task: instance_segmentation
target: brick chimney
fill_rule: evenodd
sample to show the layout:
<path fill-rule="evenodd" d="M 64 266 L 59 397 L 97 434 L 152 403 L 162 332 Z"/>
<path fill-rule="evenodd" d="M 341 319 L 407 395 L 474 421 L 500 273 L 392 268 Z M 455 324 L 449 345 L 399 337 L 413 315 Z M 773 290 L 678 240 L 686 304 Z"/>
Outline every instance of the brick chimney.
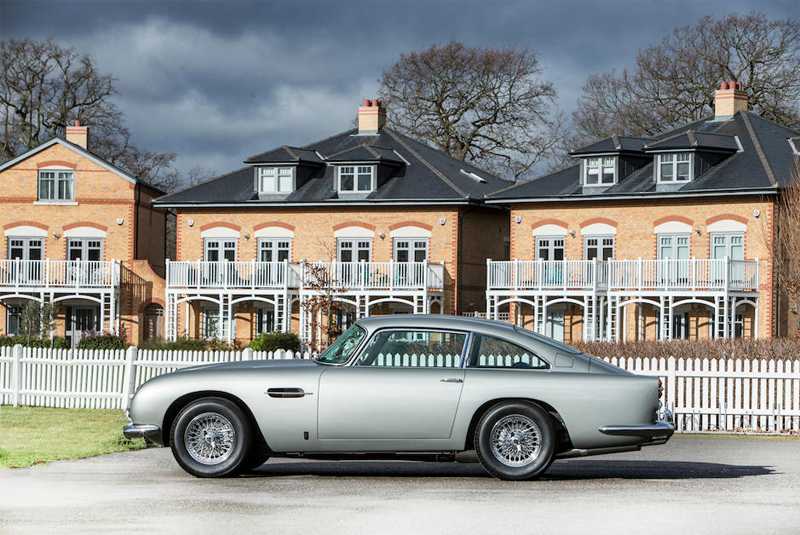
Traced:
<path fill-rule="evenodd" d="M 722 121 L 730 119 L 736 113 L 740 111 L 746 111 L 748 108 L 748 95 L 742 88 L 742 82 L 731 81 L 729 82 L 722 82 L 720 89 L 715 92 L 715 120 Z"/>
<path fill-rule="evenodd" d="M 66 140 L 83 148 L 88 150 L 88 127 L 80 125 L 80 121 L 75 119 L 74 126 L 66 126 Z"/>
<path fill-rule="evenodd" d="M 376 134 L 386 123 L 386 111 L 382 104 L 382 100 L 372 99 L 373 100 L 365 99 L 362 106 L 358 109 L 358 118 L 359 134 L 364 135 Z"/>

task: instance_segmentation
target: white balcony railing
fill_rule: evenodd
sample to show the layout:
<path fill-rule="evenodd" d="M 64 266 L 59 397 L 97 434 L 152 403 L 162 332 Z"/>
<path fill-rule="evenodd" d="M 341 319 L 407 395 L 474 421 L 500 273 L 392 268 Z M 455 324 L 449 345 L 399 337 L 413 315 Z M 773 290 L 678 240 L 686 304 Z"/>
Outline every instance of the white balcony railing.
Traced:
<path fill-rule="evenodd" d="M 756 291 L 758 287 L 758 260 L 732 260 L 728 259 L 710 260 L 693 259 L 675 260 L 639 260 L 581 261 L 488 261 L 488 290 L 567 290 L 598 291 L 612 290 L 717 291 Z"/>
<path fill-rule="evenodd" d="M 444 265 L 425 262 L 320 262 L 303 264 L 303 286 L 312 288 L 320 284 L 344 290 L 417 290 L 430 289 L 441 290 L 444 286 Z"/>
<path fill-rule="evenodd" d="M 320 282 L 325 287 L 346 290 L 401 290 L 442 289 L 444 285 L 444 268 L 443 264 L 404 262 L 363 262 L 359 263 L 337 262 L 295 263 L 285 262 L 245 262 L 169 261 L 167 265 L 167 287 L 176 289 L 241 290 L 316 288 Z"/>
<path fill-rule="evenodd" d="M 167 261 L 167 286 L 174 288 L 199 289 L 265 289 L 298 288 L 300 283 L 300 269 L 298 264 L 287 262 L 258 262 L 254 261 L 246 262 L 181 261 L 177 262 Z"/>
<path fill-rule="evenodd" d="M 67 261 L 41 260 L 0 260 L 0 287 L 4 288 L 29 289 L 95 289 L 114 288 L 119 286 L 120 271 L 119 262 L 115 261 L 93 261 L 71 260 Z"/>

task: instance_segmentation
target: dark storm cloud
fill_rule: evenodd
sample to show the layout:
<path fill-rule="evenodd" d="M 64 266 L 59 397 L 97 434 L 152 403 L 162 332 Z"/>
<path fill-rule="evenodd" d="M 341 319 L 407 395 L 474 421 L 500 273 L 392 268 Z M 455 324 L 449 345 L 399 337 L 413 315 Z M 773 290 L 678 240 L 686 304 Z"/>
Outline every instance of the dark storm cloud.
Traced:
<path fill-rule="evenodd" d="M 138 145 L 152 149 L 177 151 L 183 170 L 199 164 L 222 173 L 239 166 L 244 158 L 281 144 L 305 144 L 350 127 L 359 100 L 374 95 L 378 76 L 402 53 L 454 38 L 470 44 L 491 46 L 524 45 L 538 51 L 546 76 L 557 85 L 560 107 L 571 111 L 587 74 L 630 65 L 639 49 L 658 40 L 675 27 L 696 22 L 702 15 L 759 10 L 774 18 L 798 18 L 797 0 L 769 2 L 639 2 L 635 1 L 557 2 L 292 2 L 82 1 L 56 2 L 2 0 L 0 4 L 0 34 L 4 37 L 54 38 L 62 44 L 90 53 L 102 70 L 118 78 L 119 102 Z"/>

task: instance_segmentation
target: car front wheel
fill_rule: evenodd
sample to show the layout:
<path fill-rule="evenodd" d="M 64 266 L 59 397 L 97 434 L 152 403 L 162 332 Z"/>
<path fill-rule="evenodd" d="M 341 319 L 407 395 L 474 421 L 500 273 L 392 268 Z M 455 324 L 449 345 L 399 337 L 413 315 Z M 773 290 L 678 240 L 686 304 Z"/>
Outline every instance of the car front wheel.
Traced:
<path fill-rule="evenodd" d="M 555 444 L 554 431 L 552 421 L 547 413 L 536 405 L 519 402 L 509 402 L 495 405 L 485 413 L 478 424 L 475 439 L 475 447 L 479 460 L 486 470 L 498 478 L 508 480 L 528 480 L 539 476 L 549 467 L 553 459 Z"/>
<path fill-rule="evenodd" d="M 236 474 L 248 455 L 248 447 L 251 442 L 251 433 L 246 418 L 238 406 L 224 398 L 204 398 L 187 405 L 176 418 L 173 424 L 170 435 L 173 454 L 180 466 L 189 473 L 198 477 L 221 477 Z"/>

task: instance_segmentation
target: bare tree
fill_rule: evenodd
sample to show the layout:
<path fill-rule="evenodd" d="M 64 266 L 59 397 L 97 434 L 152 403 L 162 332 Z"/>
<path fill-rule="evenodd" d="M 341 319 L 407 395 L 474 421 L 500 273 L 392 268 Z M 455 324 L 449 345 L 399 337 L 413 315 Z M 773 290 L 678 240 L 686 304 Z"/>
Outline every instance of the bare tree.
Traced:
<path fill-rule="evenodd" d="M 705 15 L 697 24 L 677 28 L 656 44 L 639 51 L 633 68 L 590 75 L 586 82 L 573 117 L 576 134 L 569 145 L 574 148 L 591 140 L 612 135 L 652 135 L 713 114 L 714 92 L 722 81 L 734 80 L 742 82 L 749 95 L 749 108 L 766 118 L 791 127 L 800 126 L 800 44 L 800 23 L 792 20 L 769 20 L 764 14 L 755 12 L 747 15 L 735 13 L 720 19 Z"/>
<path fill-rule="evenodd" d="M 527 48 L 511 47 L 500 49 L 467 46 L 454 40 L 444 45 L 432 45 L 429 49 L 402 54 L 397 62 L 384 72 L 380 80 L 379 96 L 386 102 L 390 124 L 397 129 L 438 148 L 447 154 L 497 173 L 518 178 L 530 170 L 534 165 L 550 156 L 559 138 L 561 118 L 555 107 L 556 91 L 551 83 L 541 79 L 542 70 L 536 54 Z"/>
<path fill-rule="evenodd" d="M 5 162 L 57 136 L 63 137 L 67 125 L 77 120 L 91 128 L 91 147 L 92 152 L 136 175 L 141 179 L 165 190 L 170 190 L 178 186 L 177 175 L 173 167 L 175 154 L 171 152 L 162 153 L 139 149 L 130 142 L 130 133 L 124 123 L 123 113 L 112 102 L 116 93 L 113 77 L 99 72 L 89 57 L 81 54 L 73 48 L 62 48 L 51 40 L 40 42 L 27 39 L 0 42 L 0 119 L 3 123 L 0 138 L 0 162 Z"/>
<path fill-rule="evenodd" d="M 800 327 L 798 311 L 800 307 L 800 159 L 795 158 L 795 164 L 787 184 L 781 187 L 776 207 L 776 215 L 772 231 L 766 224 L 762 225 L 762 239 L 772 251 L 773 268 L 779 292 L 788 300 L 787 307 L 791 319 L 786 322 L 789 327 L 788 334 L 794 336 L 800 334 Z"/>
<path fill-rule="evenodd" d="M 337 280 L 328 265 L 310 264 L 304 264 L 304 286 L 315 292 L 300 303 L 304 310 L 309 315 L 312 339 L 311 344 L 321 348 L 327 347 L 333 339 L 337 338 L 342 333 L 341 328 L 335 320 L 335 316 L 342 309 L 337 297 L 346 291 Z M 314 335 L 321 326 L 322 330 L 322 338 L 314 341 Z"/>

